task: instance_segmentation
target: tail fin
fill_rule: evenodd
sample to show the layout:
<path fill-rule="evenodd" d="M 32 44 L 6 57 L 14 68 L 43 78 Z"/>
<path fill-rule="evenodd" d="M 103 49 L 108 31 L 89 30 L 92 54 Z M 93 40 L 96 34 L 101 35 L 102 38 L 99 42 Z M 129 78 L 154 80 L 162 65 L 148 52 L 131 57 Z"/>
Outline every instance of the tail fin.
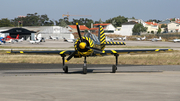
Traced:
<path fill-rule="evenodd" d="M 102 26 L 99 26 L 99 30 L 98 37 L 101 45 L 101 49 L 102 51 L 105 47 L 104 42 L 106 42 L 106 39 L 103 28 Z"/>
<path fill-rule="evenodd" d="M 19 33 L 16 38 L 17 39 L 19 39 Z"/>
<path fill-rule="evenodd" d="M 102 26 L 99 26 L 99 30 L 98 37 L 100 41 L 100 44 L 103 44 L 106 40 L 103 28 Z"/>

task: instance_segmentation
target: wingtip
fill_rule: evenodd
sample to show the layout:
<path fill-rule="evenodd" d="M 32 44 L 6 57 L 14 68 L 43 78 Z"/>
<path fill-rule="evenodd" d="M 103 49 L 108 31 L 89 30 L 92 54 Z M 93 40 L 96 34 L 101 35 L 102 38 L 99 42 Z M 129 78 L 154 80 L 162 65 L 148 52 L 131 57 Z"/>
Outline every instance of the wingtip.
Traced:
<path fill-rule="evenodd" d="M 157 51 L 159 51 L 159 49 L 154 50 Z"/>
<path fill-rule="evenodd" d="M 10 54 L 11 52 L 10 51 L 6 51 L 6 53 Z"/>

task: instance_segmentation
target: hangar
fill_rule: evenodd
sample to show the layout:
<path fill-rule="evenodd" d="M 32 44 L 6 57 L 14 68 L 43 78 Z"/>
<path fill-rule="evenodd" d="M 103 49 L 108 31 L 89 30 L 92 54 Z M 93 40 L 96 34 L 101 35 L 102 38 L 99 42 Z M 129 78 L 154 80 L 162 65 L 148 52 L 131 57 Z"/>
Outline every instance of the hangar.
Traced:
<path fill-rule="evenodd" d="M 29 38 L 31 39 L 29 40 L 34 40 L 34 34 L 37 32 L 33 31 L 30 31 L 26 29 L 22 28 L 13 28 L 11 29 L 10 29 L 6 31 L 2 31 L 1 33 L 9 33 L 9 34 L 12 38 L 16 38 L 16 37 L 19 33 L 19 38 L 22 38 L 22 36 L 25 40 Z"/>
<path fill-rule="evenodd" d="M 14 38 L 19 34 L 21 36 L 18 38 L 22 38 L 22 37 L 26 40 L 33 40 L 37 38 L 39 39 L 40 38 L 49 39 L 50 36 L 55 37 L 59 37 L 57 38 L 62 39 L 64 37 L 68 39 L 69 38 L 75 39 L 74 38 L 74 37 L 72 33 L 68 28 L 59 26 L 26 26 L 24 27 L 17 28 L 13 27 L 1 27 L 0 30 L 0 37 L 4 37 L 8 35 L 9 35 Z"/>

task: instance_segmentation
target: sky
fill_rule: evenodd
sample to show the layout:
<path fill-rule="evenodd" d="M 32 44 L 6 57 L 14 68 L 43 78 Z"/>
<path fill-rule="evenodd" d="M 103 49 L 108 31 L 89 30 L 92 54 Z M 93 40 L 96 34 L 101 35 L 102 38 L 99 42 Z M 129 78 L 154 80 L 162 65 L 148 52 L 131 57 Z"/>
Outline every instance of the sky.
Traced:
<path fill-rule="evenodd" d="M 145 21 L 151 19 L 164 20 L 168 18 L 180 18 L 180 0 L 0 0 L 0 19 L 4 18 L 13 19 L 18 17 L 19 16 L 25 16 L 29 13 L 30 14 L 38 13 L 38 15 L 42 15 L 47 14 L 51 21 L 52 20 L 58 20 L 63 18 L 62 16 L 63 14 L 67 14 L 68 11 L 70 15 L 91 15 L 91 17 L 86 17 L 95 21 L 99 21 L 100 18 L 103 22 L 111 18 L 119 16 L 119 15 L 122 16 L 130 18 L 134 17 L 137 19 L 141 19 Z M 68 20 L 72 21 L 73 17 L 75 19 L 83 18 L 81 17 L 70 16 Z"/>

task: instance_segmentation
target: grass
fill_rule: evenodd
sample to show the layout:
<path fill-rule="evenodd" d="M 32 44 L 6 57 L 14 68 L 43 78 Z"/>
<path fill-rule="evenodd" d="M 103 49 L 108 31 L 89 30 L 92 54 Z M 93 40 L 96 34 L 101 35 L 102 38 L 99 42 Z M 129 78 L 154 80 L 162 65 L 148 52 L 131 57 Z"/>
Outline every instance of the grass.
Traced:
<path fill-rule="evenodd" d="M 144 54 L 126 55 L 120 55 L 118 59 L 118 64 L 127 65 L 125 64 L 138 65 L 180 65 L 180 51 L 174 51 L 172 52 L 168 52 L 152 54 Z M 58 64 L 62 63 L 62 58 L 58 55 L 24 55 L 18 54 L 20 55 L 14 54 L 16 55 L 8 54 L 3 54 L 1 53 L 0 63 L 45 63 L 54 64 Z M 88 57 L 87 60 L 88 64 L 115 64 L 115 57 L 113 56 L 105 56 L 103 57 Z M 66 64 L 83 64 L 84 58 L 73 58 Z"/>
<path fill-rule="evenodd" d="M 12 46 L 14 47 L 8 46 L 0 46 L 0 49 L 52 49 L 52 47 L 16 47 Z M 53 47 L 53 49 L 58 49 L 60 48 Z M 65 48 L 67 49 L 71 48 L 70 46 L 69 48 Z"/>
<path fill-rule="evenodd" d="M 123 46 L 105 46 L 105 48 L 170 48 L 170 47 L 156 46 L 125 46 L 121 45 Z"/>

